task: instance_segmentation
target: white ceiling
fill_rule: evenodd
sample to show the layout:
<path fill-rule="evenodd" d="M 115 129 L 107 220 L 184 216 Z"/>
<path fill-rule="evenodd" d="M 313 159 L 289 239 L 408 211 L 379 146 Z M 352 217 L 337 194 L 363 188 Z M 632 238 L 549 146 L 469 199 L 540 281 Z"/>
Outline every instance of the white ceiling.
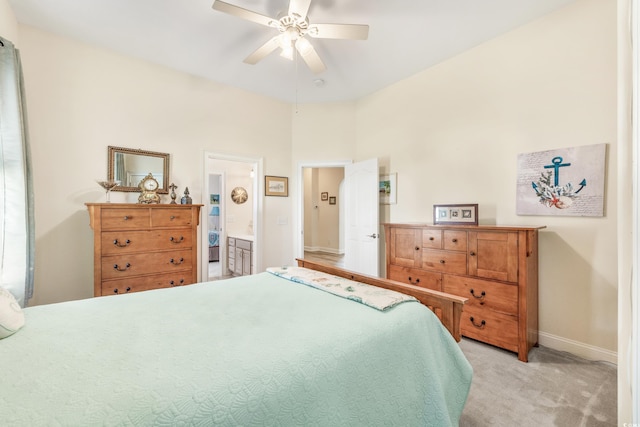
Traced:
<path fill-rule="evenodd" d="M 312 0 L 308 16 L 311 23 L 369 24 L 369 38 L 365 41 L 310 39 L 328 69 L 319 75 L 312 74 L 304 63 L 286 60 L 275 52 L 254 66 L 243 63 L 243 59 L 276 34 L 276 30 L 213 10 L 211 0 L 9 0 L 19 23 L 29 25 L 202 77 L 288 102 L 311 103 L 353 100 L 372 93 L 481 43 L 575 1 L 569 0 Z M 288 0 L 225 0 L 229 3 L 272 17 L 288 10 Z M 320 88 L 313 82 L 321 78 L 325 83 Z"/>

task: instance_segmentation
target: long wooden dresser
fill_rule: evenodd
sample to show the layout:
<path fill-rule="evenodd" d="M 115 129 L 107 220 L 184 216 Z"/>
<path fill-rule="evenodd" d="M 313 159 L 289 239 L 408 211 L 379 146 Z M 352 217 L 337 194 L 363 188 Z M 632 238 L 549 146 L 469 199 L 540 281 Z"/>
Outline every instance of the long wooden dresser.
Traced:
<path fill-rule="evenodd" d="M 463 310 L 461 322 L 461 331 L 463 336 L 491 344 L 517 353 L 520 361 L 528 362 L 528 352 L 538 341 L 538 230 L 543 227 L 456 226 L 450 225 L 401 224 L 384 224 L 386 244 L 386 278 L 468 298 Z"/>
<path fill-rule="evenodd" d="M 90 225 L 94 232 L 94 296 L 112 295 L 191 284 L 197 282 L 197 230 L 199 222 L 199 213 L 201 205 L 87 203 L 90 219 Z"/>

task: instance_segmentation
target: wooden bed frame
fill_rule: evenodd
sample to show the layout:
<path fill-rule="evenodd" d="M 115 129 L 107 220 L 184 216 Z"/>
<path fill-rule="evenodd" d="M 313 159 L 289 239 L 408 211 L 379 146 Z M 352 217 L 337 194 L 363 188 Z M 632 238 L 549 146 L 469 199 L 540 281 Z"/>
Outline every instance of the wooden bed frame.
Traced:
<path fill-rule="evenodd" d="M 416 286 L 399 282 L 353 272 L 333 266 L 303 259 L 296 259 L 299 267 L 303 267 L 331 274 L 364 283 L 396 291 L 413 296 L 435 313 L 442 323 L 452 335 L 457 342 L 461 340 L 460 322 L 463 306 L 467 302 L 467 298 L 461 297 Z"/>

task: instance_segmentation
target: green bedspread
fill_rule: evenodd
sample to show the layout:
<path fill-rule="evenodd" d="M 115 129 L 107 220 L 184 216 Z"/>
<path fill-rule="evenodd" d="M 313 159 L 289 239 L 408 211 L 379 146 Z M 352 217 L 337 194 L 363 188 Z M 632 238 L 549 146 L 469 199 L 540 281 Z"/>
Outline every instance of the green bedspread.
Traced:
<path fill-rule="evenodd" d="M 266 273 L 234 279 L 159 290 L 26 308 L 26 326 L 16 334 L 0 341 L 0 414 L 3 426 L 184 425 L 261 426 L 265 425 L 328 426 L 432 426 L 457 425 L 471 382 L 472 369 L 456 343 L 431 312 L 417 302 L 405 302 L 385 312 Z"/>

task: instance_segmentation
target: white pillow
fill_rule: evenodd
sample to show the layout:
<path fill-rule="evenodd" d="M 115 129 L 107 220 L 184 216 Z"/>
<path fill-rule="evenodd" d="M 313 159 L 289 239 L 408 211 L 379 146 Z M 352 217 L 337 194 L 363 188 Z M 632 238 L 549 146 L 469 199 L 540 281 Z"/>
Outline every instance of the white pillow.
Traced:
<path fill-rule="evenodd" d="M 24 313 L 13 295 L 7 290 L 0 287 L 0 339 L 5 338 L 15 333 L 24 325 L 25 321 Z"/>

